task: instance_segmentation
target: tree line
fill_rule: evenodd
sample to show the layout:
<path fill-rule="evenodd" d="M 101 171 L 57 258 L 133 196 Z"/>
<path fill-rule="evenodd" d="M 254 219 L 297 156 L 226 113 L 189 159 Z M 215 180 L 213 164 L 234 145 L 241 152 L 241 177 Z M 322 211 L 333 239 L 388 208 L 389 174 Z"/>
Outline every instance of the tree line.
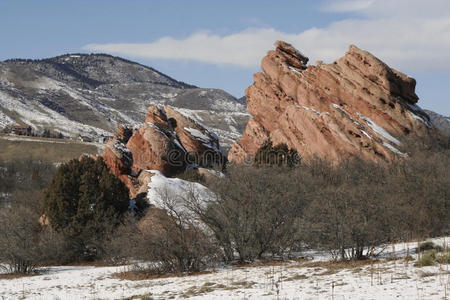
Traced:
<path fill-rule="evenodd" d="M 437 141 L 404 143 L 408 157 L 388 164 L 377 164 L 357 159 L 349 159 L 334 165 L 319 159 L 302 161 L 295 152 L 284 146 L 263 145 L 257 155 L 253 166 L 228 166 L 223 177 L 197 175 L 191 170 L 179 177 L 195 181 L 200 181 L 210 189 L 210 197 L 206 200 L 196 193 L 194 188 L 181 195 L 171 194 L 166 190 L 159 191 L 163 206 L 147 206 L 143 198 L 130 202 L 127 189 L 122 182 L 111 174 L 101 158 L 96 160 L 86 157 L 63 164 L 59 168 L 33 163 L 17 166 L 0 163 L 0 182 L 11 188 L 5 193 L 11 196 L 0 212 L 0 261 L 15 272 L 31 272 L 40 266 L 53 263 L 100 260 L 116 263 L 139 261 L 151 261 L 149 272 L 159 273 L 197 271 L 217 263 L 247 262 L 267 257 L 288 258 L 299 254 L 308 249 L 328 250 L 336 260 L 366 259 L 377 245 L 449 234 L 450 212 L 450 148 L 448 140 L 442 139 Z M 269 155 L 269 151 L 277 151 L 277 156 Z"/>

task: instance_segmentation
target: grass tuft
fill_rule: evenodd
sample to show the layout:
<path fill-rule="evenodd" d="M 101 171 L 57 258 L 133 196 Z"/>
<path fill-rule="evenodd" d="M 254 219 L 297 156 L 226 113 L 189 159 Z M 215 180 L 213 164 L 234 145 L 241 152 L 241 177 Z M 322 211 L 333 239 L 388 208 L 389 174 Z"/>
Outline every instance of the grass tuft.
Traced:
<path fill-rule="evenodd" d="M 421 267 L 424 266 L 434 266 L 436 263 L 437 256 L 436 255 L 436 251 L 432 250 L 431 251 L 427 251 L 423 253 L 422 257 L 413 265 L 417 267 L 419 266 Z"/>

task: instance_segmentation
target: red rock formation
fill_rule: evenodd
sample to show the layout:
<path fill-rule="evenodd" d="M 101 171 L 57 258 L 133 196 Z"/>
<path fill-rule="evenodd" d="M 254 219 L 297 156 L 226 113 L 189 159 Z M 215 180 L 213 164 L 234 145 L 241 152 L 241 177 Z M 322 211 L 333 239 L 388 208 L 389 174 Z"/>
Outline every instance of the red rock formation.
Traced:
<path fill-rule="evenodd" d="M 133 153 L 133 171 L 137 174 L 140 170 L 151 169 L 155 169 L 167 174 L 173 173 L 171 172 L 172 166 L 167 163 L 166 155 L 172 150 L 176 148 L 171 140 L 157 124 L 153 123 L 144 123 L 144 125 L 134 132 L 127 144 L 127 148 Z"/>
<path fill-rule="evenodd" d="M 127 143 L 133 132 L 131 128 L 118 124 L 117 129 L 116 136 L 117 140 L 118 140 L 123 143 Z"/>
<path fill-rule="evenodd" d="M 129 189 L 133 189 L 133 185 L 131 179 L 128 175 L 130 174 L 132 165 L 132 159 L 131 152 L 127 149 L 123 143 L 118 140 L 117 136 L 112 139 L 107 143 L 104 151 L 101 155 L 105 162 L 105 163 L 109 168 L 111 173 L 115 175 L 124 182 Z"/>
<path fill-rule="evenodd" d="M 163 110 L 151 105 L 146 114 L 146 122 L 138 128 L 134 130 L 119 125 L 115 137 L 107 144 L 102 156 L 112 173 L 121 179 L 130 190 L 130 196 L 135 197 L 146 189 L 146 187 L 151 180 L 149 176 L 141 175 L 149 173 L 140 171 L 145 170 L 159 170 L 166 176 L 171 176 L 183 170 L 190 165 L 207 166 L 211 161 L 211 157 L 221 160 L 222 156 L 217 136 L 209 131 L 196 121 L 168 106 Z"/>
<path fill-rule="evenodd" d="M 254 74 L 254 84 L 246 89 L 247 109 L 252 116 L 240 141 L 235 143 L 229 153 L 228 160 L 241 163 L 246 159 L 252 159 L 262 144 L 270 140 L 275 145 L 283 143 L 296 150 L 304 160 L 315 156 L 328 159 L 334 162 L 353 156 L 358 156 L 371 161 L 390 161 L 396 157 L 404 155 L 397 150 L 400 143 L 398 140 L 407 135 L 424 136 L 428 134 L 431 126 L 428 116 L 416 105 L 418 98 L 415 92 L 415 80 L 391 68 L 368 52 L 351 45 L 345 56 L 330 64 L 318 62 L 316 66 L 306 66 L 308 59 L 290 45 L 281 41 L 277 41 L 275 50 L 269 51 L 262 61 L 263 73 Z"/>
<path fill-rule="evenodd" d="M 214 152 L 219 151 L 220 148 L 218 138 L 215 134 L 209 131 L 202 125 L 172 108 L 166 105 L 165 110 L 168 120 L 176 120 L 176 126 L 174 130 L 184 148 L 189 152 L 199 153 L 203 153 L 206 151 L 213 150 Z"/>

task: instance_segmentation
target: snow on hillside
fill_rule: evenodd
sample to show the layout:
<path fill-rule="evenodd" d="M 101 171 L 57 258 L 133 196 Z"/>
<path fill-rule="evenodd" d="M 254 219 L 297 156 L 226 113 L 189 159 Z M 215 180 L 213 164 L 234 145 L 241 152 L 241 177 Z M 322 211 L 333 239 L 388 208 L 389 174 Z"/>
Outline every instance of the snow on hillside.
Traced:
<path fill-rule="evenodd" d="M 83 135 L 91 136 L 104 135 L 111 135 L 108 131 L 92 126 L 82 124 L 78 122 L 70 120 L 62 115 L 37 102 L 32 102 L 23 98 L 19 101 L 3 91 L 0 91 L 0 106 L 14 112 L 19 115 L 21 120 L 35 129 L 35 130 L 39 128 L 36 124 L 43 126 L 41 127 L 53 128 L 68 136 L 73 135 L 74 130 Z"/>
<path fill-rule="evenodd" d="M 340 264 L 325 262 L 326 258 L 320 253 L 310 252 L 319 256 L 314 259 L 244 266 L 233 266 L 216 269 L 204 274 L 179 277 L 172 277 L 137 281 L 121 280 L 114 277 L 114 273 L 128 270 L 127 266 L 111 267 L 76 266 L 50 267 L 47 273 L 36 276 L 11 279 L 0 279 L 0 298 L 5 299 L 128 299 L 134 296 L 150 296 L 154 299 L 187 298 L 192 299 L 369 299 L 444 299 L 449 296 L 449 265 L 439 265 L 427 267 L 415 267 L 412 262 L 406 263 L 405 259 L 383 260 L 372 264 L 368 261 L 351 264 Z M 414 249 L 416 243 L 403 244 L 389 245 L 382 257 L 402 257 L 409 251 L 415 258 Z M 449 238 L 433 239 L 437 245 L 449 244 Z"/>
<path fill-rule="evenodd" d="M 183 109 L 203 122 L 210 129 L 218 133 L 222 146 L 230 147 L 234 141 L 239 138 L 249 117 L 245 105 L 226 92 L 218 89 L 202 89 L 175 80 L 151 68 L 116 57 L 100 54 L 89 55 L 75 54 L 40 60 L 13 60 L 0 62 L 0 107 L 6 108 L 0 111 L 0 129 L 10 125 L 14 122 L 28 124 L 40 132 L 47 126 L 70 136 L 83 135 L 93 137 L 105 134 L 97 129 L 105 130 L 111 136 L 114 132 L 118 123 L 132 125 L 144 120 L 148 105 L 169 105 Z"/>
<path fill-rule="evenodd" d="M 0 112 L 0 128 L 4 128 L 8 126 L 14 125 L 16 122 L 9 117 L 1 111 Z"/>

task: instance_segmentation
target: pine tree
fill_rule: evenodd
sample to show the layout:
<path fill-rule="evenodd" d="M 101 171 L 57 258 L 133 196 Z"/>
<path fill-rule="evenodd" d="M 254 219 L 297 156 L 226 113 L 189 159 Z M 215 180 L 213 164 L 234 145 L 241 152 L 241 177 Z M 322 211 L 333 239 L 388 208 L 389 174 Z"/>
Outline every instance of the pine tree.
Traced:
<path fill-rule="evenodd" d="M 123 215 L 127 211 L 129 203 L 128 189 L 119 179 L 110 173 L 102 158 L 95 159 L 84 157 L 79 160 L 72 160 L 60 167 L 45 191 L 43 201 L 44 212 L 53 228 L 63 234 L 73 249 L 77 249 L 79 252 L 86 253 L 86 248 L 94 243 L 98 249 L 98 241 L 102 239 L 106 233 L 119 224 Z"/>
<path fill-rule="evenodd" d="M 254 162 L 256 166 L 266 165 L 279 166 L 284 166 L 293 167 L 297 165 L 302 161 L 295 149 L 291 149 L 285 144 L 280 144 L 276 146 L 273 146 L 272 142 L 268 141 L 261 146 L 256 153 Z"/>

